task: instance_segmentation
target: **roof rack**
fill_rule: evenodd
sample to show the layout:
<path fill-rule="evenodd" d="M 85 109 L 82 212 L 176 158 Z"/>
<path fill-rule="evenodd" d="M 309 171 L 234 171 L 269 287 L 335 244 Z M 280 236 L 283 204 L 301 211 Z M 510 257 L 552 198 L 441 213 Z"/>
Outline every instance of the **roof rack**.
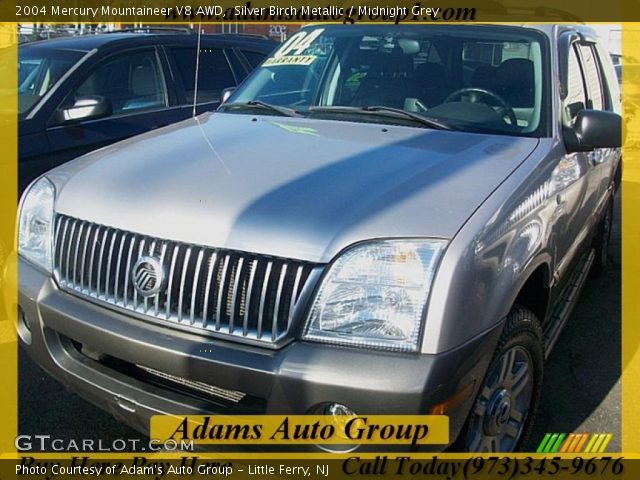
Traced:
<path fill-rule="evenodd" d="M 127 28 L 105 32 L 110 34 L 121 33 L 169 33 L 192 34 L 196 34 L 195 30 L 189 27 L 178 27 L 156 26 L 144 26 L 142 27 L 135 27 Z"/>
<path fill-rule="evenodd" d="M 262 39 L 271 40 L 271 37 L 267 36 L 267 35 L 247 33 L 235 33 L 226 32 L 222 33 L 208 33 L 205 35 L 209 35 L 221 37 L 244 37 L 249 38 Z"/>

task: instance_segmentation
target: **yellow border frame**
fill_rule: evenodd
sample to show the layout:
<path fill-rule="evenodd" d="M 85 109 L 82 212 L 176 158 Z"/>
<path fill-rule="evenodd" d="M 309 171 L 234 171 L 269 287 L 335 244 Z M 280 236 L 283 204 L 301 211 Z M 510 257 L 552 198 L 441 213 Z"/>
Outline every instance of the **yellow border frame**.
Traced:
<path fill-rule="evenodd" d="M 0 156 L 0 197 L 2 201 L 0 212 L 0 284 L 2 291 L 0 298 L 0 361 L 2 392 L 0 396 L 0 410 L 4 419 L 0 428 L 0 452 L 8 452 L 15 451 L 14 440 L 17 430 L 17 338 L 15 326 L 17 298 L 17 280 L 15 242 L 14 236 L 17 210 L 17 44 L 17 31 L 15 23 L 0 23 L 0 145 L 2 145 L 2 156 Z"/>
<path fill-rule="evenodd" d="M 14 439 L 17 433 L 17 340 L 14 326 L 17 301 L 16 253 L 13 247 L 15 230 L 17 185 L 17 100 L 15 67 L 17 60 L 17 23 L 0 23 L 0 47 L 6 55 L 0 58 L 1 133 L 3 154 L 1 158 L 0 189 L 4 204 L 0 214 L 0 256 L 6 256 L 2 282 L 4 307 L 0 322 L 0 365 L 2 388 L 0 399 L 2 418 L 0 430 L 0 458 L 20 458 L 14 447 Z M 624 167 L 622 191 L 622 408 L 621 424 L 623 452 L 626 458 L 640 459 L 640 385 L 640 355 L 637 350 L 640 343 L 640 302 L 638 296 L 640 285 L 640 172 L 639 153 L 628 144 L 623 149 Z M 230 459 L 314 459 L 321 460 L 343 458 L 347 456 L 317 453 L 289 454 L 252 454 L 222 453 L 208 456 Z M 622 22 L 623 54 L 640 60 L 640 23 Z M 640 136 L 640 111 L 637 119 L 627 126 L 626 136 L 630 139 L 636 130 Z M 70 458 L 74 453 L 64 454 L 36 454 L 41 459 L 57 459 Z M 117 459 L 130 458 L 131 455 L 99 453 L 94 458 Z M 478 455 L 460 454 L 439 454 L 442 459 L 469 458 Z M 516 459 L 531 456 L 542 459 L 543 454 L 515 454 Z M 434 454 L 412 454 L 412 458 L 431 458 Z M 163 454 L 161 458 L 179 458 L 182 454 Z M 623 103 L 630 100 L 623 87 Z M 376 454 L 358 454 L 364 458 L 373 458 Z M 558 454 L 563 458 L 575 458 L 573 454 Z"/>

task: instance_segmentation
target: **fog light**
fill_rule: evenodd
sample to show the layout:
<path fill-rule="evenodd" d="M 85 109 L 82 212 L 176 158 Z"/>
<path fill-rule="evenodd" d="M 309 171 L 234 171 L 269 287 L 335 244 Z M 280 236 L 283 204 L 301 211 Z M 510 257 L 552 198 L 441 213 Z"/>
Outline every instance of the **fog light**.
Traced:
<path fill-rule="evenodd" d="M 348 407 L 344 405 L 336 403 L 325 403 L 317 406 L 312 410 L 314 410 L 313 414 L 318 415 L 342 416 L 346 415 L 355 416 L 358 415 L 352 410 Z"/>
<path fill-rule="evenodd" d="M 345 429 L 346 424 L 350 418 L 357 415 L 353 410 L 346 406 L 338 403 L 330 402 L 317 405 L 309 410 L 308 414 L 325 416 L 326 420 L 324 423 L 334 425 L 337 437 L 347 439 L 342 433 Z M 320 449 L 332 453 L 347 453 L 355 450 L 359 448 L 360 444 L 314 444 Z"/>
<path fill-rule="evenodd" d="M 30 345 L 32 340 L 30 324 L 24 311 L 21 307 L 18 307 L 17 333 L 19 337 L 25 344 Z"/>

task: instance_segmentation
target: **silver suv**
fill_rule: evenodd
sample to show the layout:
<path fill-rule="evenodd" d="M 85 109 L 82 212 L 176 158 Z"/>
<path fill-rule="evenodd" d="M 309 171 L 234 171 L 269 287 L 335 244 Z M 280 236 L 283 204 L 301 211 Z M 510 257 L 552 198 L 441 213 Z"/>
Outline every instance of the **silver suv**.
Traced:
<path fill-rule="evenodd" d="M 162 413 L 268 413 L 447 414 L 450 418 L 450 438 L 455 448 L 473 451 L 510 451 L 520 447 L 530 431 L 540 395 L 544 360 L 558 338 L 590 269 L 604 269 L 620 161 L 621 125 L 618 85 L 612 63 L 589 28 L 568 26 L 476 26 L 312 25 L 295 34 L 257 69 L 218 110 L 93 152 L 46 174 L 31 185 L 21 201 L 19 225 L 19 335 L 30 356 L 67 387 L 141 431 L 148 431 L 150 415 Z"/>

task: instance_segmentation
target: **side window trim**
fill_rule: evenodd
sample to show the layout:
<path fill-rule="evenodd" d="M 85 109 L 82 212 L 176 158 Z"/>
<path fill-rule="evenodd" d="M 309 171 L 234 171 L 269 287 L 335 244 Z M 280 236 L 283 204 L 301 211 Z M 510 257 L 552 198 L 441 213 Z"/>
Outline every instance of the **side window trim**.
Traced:
<path fill-rule="evenodd" d="M 590 46 L 596 65 L 600 82 L 600 86 L 602 93 L 603 102 L 605 111 L 613 111 L 613 101 L 611 95 L 610 89 L 605 73 L 602 61 L 600 57 L 599 51 L 595 44 L 591 44 Z"/>
<path fill-rule="evenodd" d="M 589 101 L 590 101 L 588 88 L 588 84 L 586 80 L 585 69 L 582 55 L 579 48 L 579 42 L 574 42 L 571 47 L 572 50 L 576 57 L 580 72 L 580 76 L 584 94 L 585 98 L 585 110 L 589 105 Z"/>
<path fill-rule="evenodd" d="M 172 49 L 179 48 L 184 48 L 184 45 L 174 43 L 168 44 L 162 46 L 170 69 L 174 85 L 174 89 L 177 95 L 176 102 L 176 106 L 183 107 L 187 104 L 186 99 L 187 94 L 183 84 L 184 80 L 172 52 Z"/>
<path fill-rule="evenodd" d="M 234 61 L 229 57 L 234 54 L 236 59 L 238 56 L 232 49 L 228 47 L 224 47 L 222 50 L 225 58 L 233 76 L 235 81 L 235 87 L 239 84 L 246 75 L 242 75 L 241 73 L 236 71 L 237 70 L 234 66 Z"/>
<path fill-rule="evenodd" d="M 562 80 L 564 85 L 565 92 L 563 92 L 562 105 L 562 123 L 566 126 L 572 126 L 572 118 L 568 118 L 567 111 L 569 96 L 569 68 L 570 58 L 573 54 L 578 66 L 578 73 L 580 77 L 580 81 L 582 88 L 584 109 L 587 109 L 589 100 L 582 59 L 578 46 L 579 42 L 576 37 L 576 39 L 568 44 L 566 69 Z"/>
<path fill-rule="evenodd" d="M 192 105 L 192 101 L 188 100 L 188 90 L 184 87 L 195 79 L 185 79 L 184 74 L 179 65 L 173 50 L 189 48 L 183 44 L 170 44 L 165 46 L 168 60 L 175 78 L 176 90 L 179 93 L 178 104 L 181 108 Z M 228 56 L 228 47 L 222 46 L 217 43 L 207 43 L 203 42 L 200 48 L 205 49 L 218 50 L 223 58 L 236 86 L 239 84 L 237 74 Z M 204 106 L 218 103 L 221 100 L 218 98 L 213 100 L 197 101 L 197 106 Z"/>
<path fill-rule="evenodd" d="M 157 48 L 159 58 L 165 81 L 165 87 L 168 97 L 168 108 L 174 108 L 180 106 L 178 87 L 178 81 L 176 80 L 176 76 L 173 65 L 171 62 L 170 56 L 166 49 L 166 45 L 158 45 Z"/>
<path fill-rule="evenodd" d="M 585 93 L 587 97 L 587 109 L 593 109 L 593 97 L 592 90 L 587 78 L 586 66 L 586 62 L 583 51 L 583 47 L 590 50 L 591 54 L 594 58 L 598 83 L 600 90 L 600 94 L 604 100 L 604 92 L 601 73 L 597 58 L 592 43 L 588 42 L 575 42 L 574 46 L 576 47 L 583 77 L 583 82 L 585 89 Z"/>
<path fill-rule="evenodd" d="M 26 118 L 31 119 L 35 117 L 43 107 L 50 110 L 49 117 L 55 114 L 59 107 L 52 107 L 47 105 L 48 101 L 53 97 L 60 94 L 61 86 L 70 79 L 75 72 L 83 67 L 85 63 L 89 61 L 98 51 L 98 49 L 94 48 L 86 54 L 68 70 L 65 73 L 49 90 L 37 103 L 35 107 L 29 113 Z M 47 114 L 46 110 L 43 114 Z"/>
<path fill-rule="evenodd" d="M 243 66 L 246 72 L 248 73 L 252 71 L 252 67 L 251 67 L 250 63 L 244 53 L 244 49 L 241 49 L 237 47 L 234 47 L 234 51 L 239 61 Z"/>
<path fill-rule="evenodd" d="M 242 62 L 247 74 L 251 73 L 257 66 L 269 56 L 269 54 L 255 49 L 251 47 L 242 47 L 240 48 L 236 47 L 238 57 Z M 245 52 L 251 53 L 262 56 L 262 61 L 258 64 L 254 66 L 252 64 L 249 60 Z"/>
<path fill-rule="evenodd" d="M 569 60 L 573 44 L 580 40 L 580 37 L 575 32 L 567 31 L 561 34 L 558 41 L 559 43 L 559 65 L 558 65 L 560 77 L 560 93 L 562 102 L 564 103 L 568 94 L 568 76 Z"/>

